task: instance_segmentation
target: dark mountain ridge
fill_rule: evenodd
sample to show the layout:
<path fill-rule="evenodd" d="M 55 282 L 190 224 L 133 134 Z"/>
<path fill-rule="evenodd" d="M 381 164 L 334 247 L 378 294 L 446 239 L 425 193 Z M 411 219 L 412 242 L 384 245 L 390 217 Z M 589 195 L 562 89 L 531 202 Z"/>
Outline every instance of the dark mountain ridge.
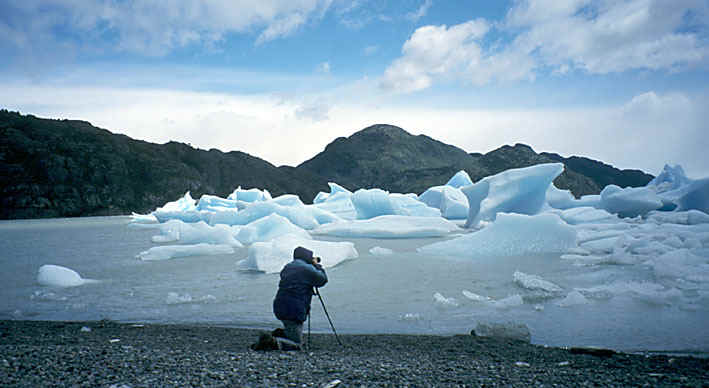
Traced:
<path fill-rule="evenodd" d="M 237 187 L 267 189 L 275 196 L 286 193 L 297 194 L 307 203 L 320 191 L 328 191 L 327 182 L 332 181 L 351 189 L 377 187 L 394 192 L 421 192 L 429 187 L 444 184 L 456 171 L 465 170 L 474 181 L 509 168 L 524 167 L 540 163 L 563 162 L 567 169 L 555 182 L 557 187 L 571 190 L 575 195 L 596 194 L 608 183 L 624 186 L 644 186 L 653 176 L 634 170 L 619 170 L 600 162 L 578 157 L 563 158 L 555 154 L 538 154 L 526 145 L 505 146 L 485 154 L 472 154 L 424 135 L 415 136 L 396 126 L 379 124 L 368 127 L 348 137 L 337 138 L 316 156 L 296 167 L 286 166 L 277 167 L 266 161 L 239 151 L 224 153 L 215 149 L 206 151 L 173 141 L 162 145 L 137 140 L 96 127 L 85 121 L 44 119 L 0 109 L 0 219 L 130 214 L 132 211 L 145 213 L 179 197 L 189 190 L 196 199 L 204 193 L 225 197 Z"/>

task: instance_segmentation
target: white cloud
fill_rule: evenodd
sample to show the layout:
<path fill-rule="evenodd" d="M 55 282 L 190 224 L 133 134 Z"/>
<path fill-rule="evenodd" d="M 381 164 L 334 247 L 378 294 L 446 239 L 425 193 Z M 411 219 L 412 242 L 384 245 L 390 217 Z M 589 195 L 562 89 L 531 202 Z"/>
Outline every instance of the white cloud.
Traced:
<path fill-rule="evenodd" d="M 63 41 L 73 42 L 77 46 L 104 45 L 97 49 L 111 50 L 116 49 L 150 55 L 163 55 L 174 49 L 195 43 L 210 45 L 220 41 L 230 32 L 247 33 L 261 30 L 256 43 L 262 43 L 291 34 L 309 20 L 321 18 L 330 7 L 333 0 L 276 0 L 256 2 L 244 0 L 167 0 L 163 1 L 137 0 L 122 2 L 106 0 L 65 0 L 61 1 L 27 0 L 4 5 L 4 10 L 14 22 L 4 25 L 0 29 L 9 31 L 10 41 L 18 48 L 42 45 L 46 46 Z M 57 37 L 54 33 L 56 28 L 72 28 L 69 36 Z M 111 37 L 111 43 L 96 42 L 105 35 Z"/>
<path fill-rule="evenodd" d="M 381 83 L 382 88 L 398 91 L 409 92 L 429 88 L 436 77 L 456 77 L 464 73 L 466 67 L 479 63 L 483 59 L 479 42 L 489 29 L 488 23 L 480 19 L 448 27 L 444 26 L 426 26 L 418 28 L 404 44 L 402 50 L 403 56 L 395 61 L 386 70 Z"/>
<path fill-rule="evenodd" d="M 516 0 L 502 23 L 492 24 L 482 18 L 452 26 L 425 26 L 417 29 L 403 45 L 402 56 L 394 61 L 386 70 L 381 83 L 384 88 L 401 92 L 411 92 L 427 88 L 438 81 L 455 80 L 481 85 L 493 81 L 531 80 L 547 69 L 558 75 L 577 69 L 590 73 L 604 74 L 636 69 L 674 71 L 706 62 L 709 57 L 709 44 L 700 34 L 709 30 L 709 4 L 701 0 L 679 0 L 670 2 L 663 0 L 592 1 L 588 0 L 557 1 L 552 0 Z M 490 28 L 497 28 L 500 32 L 513 36 L 511 41 L 486 45 L 484 40 Z"/>
<path fill-rule="evenodd" d="M 406 18 L 410 20 L 415 22 L 417 21 L 426 15 L 429 9 L 432 5 L 433 4 L 432 0 L 424 0 L 420 7 L 414 12 L 410 12 L 406 14 Z"/>
<path fill-rule="evenodd" d="M 188 143 L 203 149 L 216 148 L 224 151 L 239 150 L 277 164 L 296 165 L 314 156 L 337 137 L 349 135 L 374 123 L 388 123 L 400 126 L 413 134 L 423 134 L 471 152 L 487 152 L 504 144 L 527 143 L 536 150 L 589 157 L 623 168 L 638 168 L 656 175 L 665 163 L 681 164 L 691 177 L 709 177 L 709 161 L 706 157 L 709 141 L 705 133 L 705 124 L 709 119 L 705 101 L 680 93 L 659 94 L 651 91 L 638 95 L 624 103 L 600 108 L 522 110 L 518 109 L 484 110 L 433 108 L 427 105 L 395 105 L 364 99 L 339 100 L 335 103 L 325 96 L 303 96 L 287 99 L 266 95 L 240 95 L 147 89 L 68 87 L 43 87 L 16 83 L 0 89 L 0 101 L 12 101 L 6 108 L 45 117 L 83 119 L 103 128 L 139 139 L 161 143 L 173 140 Z M 356 92 L 360 86 L 354 84 L 350 91 Z"/>

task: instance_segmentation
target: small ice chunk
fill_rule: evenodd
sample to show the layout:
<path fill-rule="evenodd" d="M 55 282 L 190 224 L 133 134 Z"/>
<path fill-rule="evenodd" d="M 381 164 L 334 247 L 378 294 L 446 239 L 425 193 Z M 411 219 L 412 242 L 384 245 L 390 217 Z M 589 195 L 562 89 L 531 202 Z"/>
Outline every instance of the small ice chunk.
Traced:
<path fill-rule="evenodd" d="M 87 283 L 97 282 L 94 280 L 88 279 L 84 279 L 74 270 L 64 267 L 56 265 L 46 264 L 48 265 L 43 265 L 39 268 L 37 278 L 38 283 L 44 286 L 63 287 L 69 287 L 80 286 Z"/>
<path fill-rule="evenodd" d="M 444 297 L 441 293 L 437 292 L 433 294 L 433 296 L 436 306 L 440 308 L 451 308 L 458 307 L 459 304 L 455 298 L 448 298 Z"/>
<path fill-rule="evenodd" d="M 188 245 L 177 245 L 153 247 L 146 251 L 139 253 L 136 257 L 144 261 L 151 261 L 164 260 L 183 257 L 196 256 L 202 256 L 228 254 L 234 254 L 234 248 L 230 245 L 200 243 L 200 244 Z"/>
<path fill-rule="evenodd" d="M 462 294 L 467 298 L 474 301 L 479 302 L 487 302 L 491 301 L 491 298 L 486 296 L 479 295 L 475 293 L 471 292 L 467 290 L 462 290 Z"/>
<path fill-rule="evenodd" d="M 410 321 L 414 322 L 416 321 L 420 321 L 424 318 L 418 313 L 406 313 L 402 315 L 399 318 L 400 321 Z"/>
<path fill-rule="evenodd" d="M 82 326 L 80 330 L 80 332 L 91 332 L 92 330 L 92 329 L 86 326 Z"/>
<path fill-rule="evenodd" d="M 516 271 L 513 275 L 514 282 L 521 287 L 529 290 L 536 291 L 542 291 L 550 293 L 554 293 L 561 292 L 562 288 L 555 284 L 551 282 L 547 281 L 536 275 L 525 274 L 524 272 Z"/>
<path fill-rule="evenodd" d="M 572 306 L 588 304 L 589 302 L 587 298 L 577 290 L 569 292 L 565 298 L 557 304 L 561 307 L 568 307 Z"/>
<path fill-rule="evenodd" d="M 506 309 L 523 305 L 524 303 L 523 298 L 519 294 L 515 294 L 499 300 L 494 300 L 490 303 L 495 307 L 501 309 Z"/>
<path fill-rule="evenodd" d="M 374 247 L 369 250 L 370 254 L 377 256 L 383 256 L 390 255 L 394 253 L 394 251 L 390 249 L 377 246 L 375 247 Z"/>

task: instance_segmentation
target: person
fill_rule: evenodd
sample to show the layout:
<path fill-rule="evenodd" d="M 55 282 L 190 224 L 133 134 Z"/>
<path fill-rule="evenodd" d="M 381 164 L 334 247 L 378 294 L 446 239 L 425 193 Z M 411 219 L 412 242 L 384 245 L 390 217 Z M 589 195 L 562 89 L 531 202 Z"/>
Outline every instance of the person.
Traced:
<path fill-rule="evenodd" d="M 323 287 L 328 281 L 327 274 L 321 265 L 318 257 L 313 256 L 313 252 L 303 247 L 296 247 L 293 253 L 293 261 L 285 265 L 280 274 L 278 290 L 273 302 L 273 310 L 275 315 L 283 324 L 283 335 L 286 339 L 292 341 L 299 349 L 302 343 L 303 323 L 309 314 L 312 297 L 314 293 L 313 287 Z"/>

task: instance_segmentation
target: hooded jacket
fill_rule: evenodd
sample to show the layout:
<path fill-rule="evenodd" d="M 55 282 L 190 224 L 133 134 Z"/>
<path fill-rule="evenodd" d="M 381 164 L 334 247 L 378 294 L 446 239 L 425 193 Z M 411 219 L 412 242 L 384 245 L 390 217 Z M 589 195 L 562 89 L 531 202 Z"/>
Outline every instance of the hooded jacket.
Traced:
<path fill-rule="evenodd" d="M 318 264 L 312 264 L 312 251 L 298 246 L 294 251 L 294 255 L 293 260 L 285 266 L 280 273 L 280 279 L 278 291 L 273 303 L 273 310 L 276 317 L 280 320 L 286 320 L 298 322 L 304 322 L 310 310 L 311 301 L 313 293 L 313 287 L 322 287 L 327 283 L 328 279 L 324 269 Z"/>

